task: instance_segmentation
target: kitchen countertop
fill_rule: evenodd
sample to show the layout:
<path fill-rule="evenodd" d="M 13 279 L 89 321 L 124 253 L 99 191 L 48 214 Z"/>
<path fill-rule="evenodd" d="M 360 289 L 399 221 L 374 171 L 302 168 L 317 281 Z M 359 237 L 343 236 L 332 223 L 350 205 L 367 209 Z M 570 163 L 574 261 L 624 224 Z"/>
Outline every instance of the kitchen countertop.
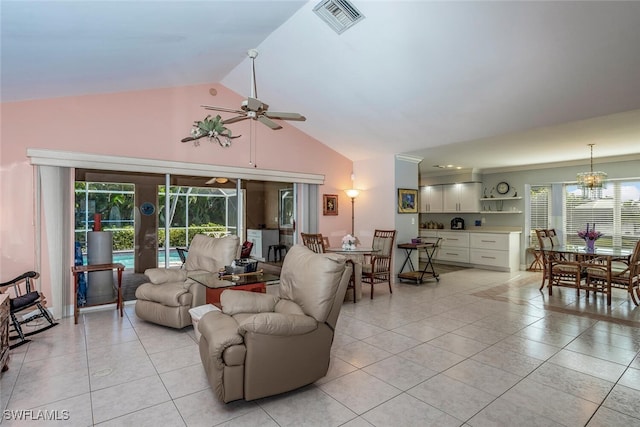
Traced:
<path fill-rule="evenodd" d="M 463 232 L 486 233 L 521 233 L 522 229 L 519 227 L 510 227 L 488 226 L 480 226 L 478 227 L 474 226 L 465 228 L 464 230 L 447 229 L 449 228 L 440 229 L 436 229 L 420 228 L 419 231 L 436 231 L 459 232 Z"/>

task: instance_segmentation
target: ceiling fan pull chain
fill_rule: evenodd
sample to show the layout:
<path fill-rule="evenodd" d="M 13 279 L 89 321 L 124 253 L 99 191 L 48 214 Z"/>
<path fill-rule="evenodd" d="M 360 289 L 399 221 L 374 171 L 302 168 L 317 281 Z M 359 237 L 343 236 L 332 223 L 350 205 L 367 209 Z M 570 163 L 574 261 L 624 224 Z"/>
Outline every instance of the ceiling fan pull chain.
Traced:
<path fill-rule="evenodd" d="M 253 126 L 253 122 L 251 121 L 249 122 L 250 128 L 250 140 L 249 149 L 250 153 L 249 165 L 253 165 L 253 139 L 254 141 L 253 133 L 254 131 Z"/>
<path fill-rule="evenodd" d="M 255 121 L 252 120 L 252 124 L 254 127 L 253 150 L 254 168 L 257 168 L 257 143 L 256 145 L 257 134 L 258 130 L 257 130 Z"/>

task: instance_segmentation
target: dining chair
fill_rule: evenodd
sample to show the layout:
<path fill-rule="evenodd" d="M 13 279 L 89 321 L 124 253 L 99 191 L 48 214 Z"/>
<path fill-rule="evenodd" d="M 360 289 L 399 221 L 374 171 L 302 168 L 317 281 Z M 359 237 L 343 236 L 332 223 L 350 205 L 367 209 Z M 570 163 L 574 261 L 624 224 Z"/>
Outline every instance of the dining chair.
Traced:
<path fill-rule="evenodd" d="M 325 253 L 326 249 L 323 236 L 319 233 L 317 234 L 301 233 L 300 232 L 303 244 L 313 251 L 317 253 Z"/>
<path fill-rule="evenodd" d="M 348 259 L 347 258 L 346 263 L 351 266 L 352 270 L 347 287 L 346 293 L 348 293 L 350 289 L 351 290 L 353 291 L 353 301 L 354 305 L 357 301 L 356 296 L 356 285 L 355 287 L 356 279 L 356 271 L 355 273 L 356 267 L 354 262 L 352 259 Z"/>
<path fill-rule="evenodd" d="M 579 295 L 580 286 L 582 279 L 582 264 L 578 261 L 566 260 L 562 254 L 552 252 L 554 239 L 558 237 L 554 229 L 551 230 L 536 230 L 543 259 L 543 277 L 541 285 L 539 289 L 542 290 L 544 286 L 545 280 L 547 280 L 547 286 L 549 290 L 549 295 L 552 295 L 552 290 L 553 286 L 558 286 L 575 288 Z"/>
<path fill-rule="evenodd" d="M 543 273 L 541 285 L 539 289 L 542 290 L 545 284 L 549 277 L 548 268 L 548 258 L 551 254 L 549 252 L 545 252 L 545 249 L 550 249 L 552 246 L 551 239 L 547 235 L 546 230 L 542 229 L 536 229 L 535 232 L 538 240 L 539 246 L 539 250 L 541 254 L 542 260 L 542 267 Z"/>
<path fill-rule="evenodd" d="M 589 295 L 589 290 L 600 291 L 606 293 L 611 291 L 611 288 L 619 288 L 626 289 L 635 305 L 640 305 L 640 239 L 636 244 L 633 252 L 628 261 L 614 260 L 609 261 L 596 258 L 593 262 L 587 264 L 586 271 L 586 277 L 587 299 Z M 608 262 L 611 262 L 611 274 L 610 279 L 608 276 Z"/>
<path fill-rule="evenodd" d="M 552 246 L 560 246 L 560 242 L 559 238 L 555 229 L 547 229 L 546 232 L 547 238 L 548 236 L 551 241 Z"/>
<path fill-rule="evenodd" d="M 380 230 L 376 229 L 374 232 L 372 248 L 377 251 L 367 256 L 362 266 L 362 282 L 367 283 L 371 285 L 371 299 L 373 298 L 374 288 L 374 284 L 386 282 L 388 283 L 390 293 L 392 293 L 391 280 L 391 262 L 396 230 Z"/>

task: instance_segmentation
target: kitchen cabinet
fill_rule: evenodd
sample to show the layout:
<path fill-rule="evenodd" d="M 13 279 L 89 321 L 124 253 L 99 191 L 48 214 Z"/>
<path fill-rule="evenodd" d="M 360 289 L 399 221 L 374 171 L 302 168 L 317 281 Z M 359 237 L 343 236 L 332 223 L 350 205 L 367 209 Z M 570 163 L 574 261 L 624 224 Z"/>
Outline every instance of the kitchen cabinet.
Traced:
<path fill-rule="evenodd" d="M 265 261 L 268 254 L 269 246 L 279 244 L 279 229 L 247 229 L 247 240 L 253 243 L 252 249 L 250 255 L 253 258 L 261 261 Z"/>
<path fill-rule="evenodd" d="M 461 263 L 469 263 L 469 233 L 454 231 L 438 231 L 438 237 L 442 238 L 439 249 L 436 252 L 435 256 L 436 260 L 451 261 Z"/>
<path fill-rule="evenodd" d="M 446 264 L 451 263 L 459 265 L 467 265 L 471 267 L 512 272 L 519 270 L 520 245 L 520 237 L 521 231 L 516 231 L 500 229 L 480 228 L 474 231 L 428 230 L 420 230 L 420 237 L 429 238 L 441 237 L 440 245 L 434 255 L 434 260 Z M 422 263 L 427 261 L 421 258 Z"/>
<path fill-rule="evenodd" d="M 519 233 L 508 233 L 504 234 L 490 233 L 470 233 L 469 245 L 470 247 L 470 262 L 473 264 L 502 269 L 513 272 L 519 270 L 520 237 Z"/>
<path fill-rule="evenodd" d="M 425 186 L 420 188 L 420 213 L 428 213 L 443 212 L 443 185 L 435 185 L 431 186 Z"/>
<path fill-rule="evenodd" d="M 443 185 L 443 212 L 460 212 L 475 213 L 480 212 L 480 207 L 481 183 L 471 182 L 473 183 L 467 183 L 449 184 Z"/>

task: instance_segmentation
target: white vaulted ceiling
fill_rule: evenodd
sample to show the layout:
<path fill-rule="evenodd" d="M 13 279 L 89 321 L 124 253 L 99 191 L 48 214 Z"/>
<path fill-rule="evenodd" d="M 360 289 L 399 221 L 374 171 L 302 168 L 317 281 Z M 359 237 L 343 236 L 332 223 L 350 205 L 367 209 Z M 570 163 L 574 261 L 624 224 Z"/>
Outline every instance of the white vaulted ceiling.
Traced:
<path fill-rule="evenodd" d="M 1 94 L 3 102 L 96 93 L 103 93 L 219 82 L 245 97 L 249 90 L 249 65 L 245 51 L 256 46 L 261 53 L 256 60 L 259 97 L 269 103 L 271 111 L 300 111 L 308 118 L 295 126 L 355 161 L 385 153 L 411 153 L 425 158 L 420 167 L 423 173 L 432 172 L 435 164 L 453 164 L 482 169 L 588 159 L 587 143 L 596 143 L 596 157 L 640 155 L 640 2 L 563 2 L 351 1 L 366 18 L 339 36 L 311 11 L 318 1 L 146 1 L 22 2 L 1 0 L 2 33 Z"/>

